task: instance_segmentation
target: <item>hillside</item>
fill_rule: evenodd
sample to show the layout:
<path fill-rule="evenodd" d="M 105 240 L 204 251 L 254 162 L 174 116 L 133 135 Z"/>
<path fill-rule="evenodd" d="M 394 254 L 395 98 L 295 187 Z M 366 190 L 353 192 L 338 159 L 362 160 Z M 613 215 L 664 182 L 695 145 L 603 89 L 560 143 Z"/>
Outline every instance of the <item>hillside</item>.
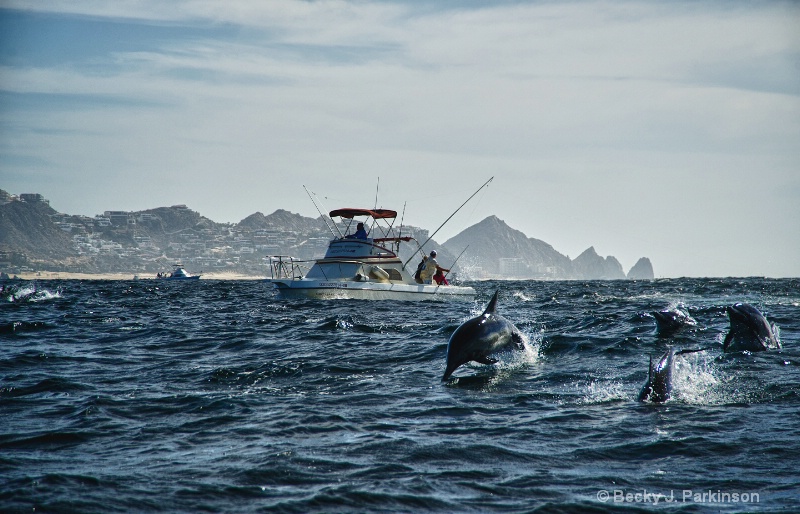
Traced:
<path fill-rule="evenodd" d="M 0 271 L 12 271 L 23 266 L 29 269 L 48 271 L 113 272 L 117 273 L 165 271 L 175 261 L 199 270 L 234 271 L 245 274 L 262 275 L 266 273 L 266 255 L 288 255 L 303 259 L 312 259 L 323 255 L 331 235 L 323 217 L 309 218 L 280 209 L 267 216 L 258 211 L 235 224 L 217 223 L 182 205 L 131 212 L 110 211 L 92 218 L 58 213 L 39 195 L 21 195 L 19 199 L 0 189 L 0 230 Z M 591 246 L 573 261 L 555 250 L 552 246 L 512 228 L 495 216 L 490 216 L 440 245 L 432 240 L 423 251 L 438 250 L 440 262 L 456 271 L 464 279 L 498 278 L 515 279 L 625 279 L 626 275 L 614 256 L 602 257 Z M 627 274 L 630 279 L 653 279 L 652 263 L 644 256 Z M 402 245 L 400 256 L 414 268 L 420 257 L 415 247 Z M 421 242 L 427 237 L 427 230 L 414 227 L 403 227 L 403 234 L 418 234 Z"/>
<path fill-rule="evenodd" d="M 0 251 L 10 254 L 29 256 L 33 263 L 42 261 L 65 260 L 77 255 L 73 248 L 71 237 L 52 222 L 51 216 L 58 213 L 47 204 L 42 202 L 32 203 L 14 201 L 0 206 Z"/>
<path fill-rule="evenodd" d="M 237 226 L 253 230 L 264 230 L 275 229 L 286 230 L 298 233 L 306 233 L 321 230 L 328 230 L 322 218 L 310 218 L 281 209 L 279 209 L 267 216 L 258 211 L 239 222 Z"/>
<path fill-rule="evenodd" d="M 214 230 L 220 227 L 218 224 L 194 211 L 184 206 L 174 206 L 172 207 L 162 207 L 140 211 L 135 211 L 130 214 L 137 218 L 142 218 L 141 214 L 147 214 L 153 217 L 147 217 L 155 222 L 147 222 L 150 231 L 160 232 L 166 234 L 172 234 L 186 230 L 200 230 L 209 229 Z"/>

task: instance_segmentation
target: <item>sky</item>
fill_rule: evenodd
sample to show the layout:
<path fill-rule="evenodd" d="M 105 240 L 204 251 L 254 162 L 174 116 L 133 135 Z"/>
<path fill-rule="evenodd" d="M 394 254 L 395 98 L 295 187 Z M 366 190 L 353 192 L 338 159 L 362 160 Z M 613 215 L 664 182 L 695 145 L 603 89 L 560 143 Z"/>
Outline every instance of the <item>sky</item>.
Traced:
<path fill-rule="evenodd" d="M 641 256 L 651 259 L 656 277 L 800 276 L 800 1 L 464 1 L 124 0 L 0 0 L 0 188 L 15 194 L 42 193 L 59 212 L 92 216 L 108 210 L 142 210 L 181 203 L 217 222 L 238 222 L 251 214 L 282 209 L 315 218 L 319 215 L 307 189 L 324 212 L 343 207 L 380 207 L 398 210 L 404 223 L 434 230 L 489 178 L 493 179 L 438 232 L 439 243 L 491 215 L 573 259 L 592 245 L 601 256 L 615 255 L 627 272 Z"/>

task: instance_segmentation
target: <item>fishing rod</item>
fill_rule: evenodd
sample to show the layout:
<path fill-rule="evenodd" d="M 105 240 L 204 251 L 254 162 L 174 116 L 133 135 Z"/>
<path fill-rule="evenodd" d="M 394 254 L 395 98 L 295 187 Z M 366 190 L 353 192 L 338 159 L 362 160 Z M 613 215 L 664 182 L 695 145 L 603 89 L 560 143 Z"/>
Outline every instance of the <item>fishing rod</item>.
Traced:
<path fill-rule="evenodd" d="M 460 206 L 434 231 L 422 245 L 418 245 L 420 253 L 422 249 L 447 222 L 476 195 L 494 179 L 493 175 L 490 179 L 481 186 Z M 404 269 L 410 260 L 414 258 L 414 254 L 402 265 Z"/>
<path fill-rule="evenodd" d="M 399 229 L 398 237 L 401 237 L 402 235 L 402 231 L 404 219 L 404 215 L 406 207 L 407 202 L 404 202 L 403 209 L 401 216 L 401 219 Z"/>
<path fill-rule="evenodd" d="M 377 206 L 379 193 L 380 176 L 377 177 L 376 190 L 374 208 L 374 210 L 377 210 Z M 376 225 L 379 227 L 377 219 L 373 218 L 372 223 L 370 227 L 370 232 L 371 234 Z M 388 232 L 383 235 L 388 237 L 389 233 Z M 391 231 L 391 224 L 388 230 Z"/>
<path fill-rule="evenodd" d="M 336 234 L 328 223 L 326 216 L 325 216 L 317 205 L 314 199 L 304 184 L 303 187 L 309 197 L 328 228 L 331 232 L 334 238 L 336 237 Z M 337 229 L 338 232 L 338 226 Z M 341 232 L 340 235 L 341 237 Z"/>
<path fill-rule="evenodd" d="M 446 277 L 454 267 L 458 261 L 467 249 L 468 249 L 469 245 L 467 245 L 463 251 L 459 254 L 451 266 L 451 267 L 444 275 L 444 277 Z"/>

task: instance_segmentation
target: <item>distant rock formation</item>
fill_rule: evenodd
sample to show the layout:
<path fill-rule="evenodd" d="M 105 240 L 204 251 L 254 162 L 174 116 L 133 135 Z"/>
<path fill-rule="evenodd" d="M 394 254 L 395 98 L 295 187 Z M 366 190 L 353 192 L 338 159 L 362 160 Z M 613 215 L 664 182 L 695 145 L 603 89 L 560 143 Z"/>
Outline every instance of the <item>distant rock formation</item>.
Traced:
<path fill-rule="evenodd" d="M 606 280 L 625 279 L 626 276 L 620 263 L 615 257 L 611 256 L 604 258 L 598 255 L 593 246 L 585 251 L 572 261 L 574 271 L 576 278 L 585 279 L 595 279 Z"/>
<path fill-rule="evenodd" d="M 559 253 L 551 246 L 543 241 L 528 237 L 523 233 L 510 227 L 496 216 L 490 216 L 477 224 L 472 226 L 445 242 L 443 246 L 456 256 L 469 245 L 469 250 L 460 264 L 468 269 L 470 265 L 481 268 L 481 273 L 487 276 L 521 279 L 541 278 L 558 279 L 570 278 L 572 265 L 568 257 Z M 483 278 L 479 276 L 472 278 Z"/>
<path fill-rule="evenodd" d="M 631 280 L 651 280 L 655 278 L 653 268 L 650 260 L 646 257 L 641 257 L 630 270 L 627 275 L 627 278 Z"/>
<path fill-rule="evenodd" d="M 609 280 L 627 279 L 626 275 L 619 261 L 614 256 L 600 257 L 592 246 L 573 260 L 557 251 L 550 245 L 540 240 L 528 237 L 523 233 L 510 227 L 496 216 L 490 216 L 479 223 L 468 228 L 444 243 L 444 247 L 457 256 L 469 244 L 469 250 L 460 264 L 465 268 L 465 274 L 469 275 L 472 267 L 472 278 L 545 279 Z M 645 263 L 637 263 L 635 276 L 647 277 L 648 260 L 644 258 Z M 650 267 L 650 278 L 652 278 L 652 267 Z"/>

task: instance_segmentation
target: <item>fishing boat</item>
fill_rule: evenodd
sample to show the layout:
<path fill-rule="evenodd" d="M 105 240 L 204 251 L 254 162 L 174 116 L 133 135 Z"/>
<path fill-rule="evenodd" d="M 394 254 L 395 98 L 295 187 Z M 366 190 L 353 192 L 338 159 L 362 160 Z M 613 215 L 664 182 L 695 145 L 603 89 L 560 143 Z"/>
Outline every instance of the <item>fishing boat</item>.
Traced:
<path fill-rule="evenodd" d="M 309 261 L 296 259 L 286 256 L 269 256 L 271 278 L 266 279 L 273 284 L 281 297 L 325 299 L 340 298 L 382 300 L 472 300 L 476 293 L 472 287 L 418 283 L 399 256 L 401 243 L 417 244 L 417 252 L 421 248 L 414 238 L 397 233 L 393 227 L 398 212 L 386 209 L 367 209 L 345 208 L 331 211 L 329 215 L 331 219 L 340 218 L 346 234 L 350 232 L 354 223 L 360 221 L 371 228 L 370 235 L 378 234 L 378 237 L 365 237 L 365 233 L 343 235 L 335 223 L 334 227 L 339 231 L 330 242 L 324 257 Z"/>
<path fill-rule="evenodd" d="M 157 277 L 158 279 L 169 280 L 195 280 L 200 278 L 200 275 L 191 275 L 187 272 L 183 266 L 179 264 L 173 265 L 175 269 L 170 273 L 159 274 Z"/>

